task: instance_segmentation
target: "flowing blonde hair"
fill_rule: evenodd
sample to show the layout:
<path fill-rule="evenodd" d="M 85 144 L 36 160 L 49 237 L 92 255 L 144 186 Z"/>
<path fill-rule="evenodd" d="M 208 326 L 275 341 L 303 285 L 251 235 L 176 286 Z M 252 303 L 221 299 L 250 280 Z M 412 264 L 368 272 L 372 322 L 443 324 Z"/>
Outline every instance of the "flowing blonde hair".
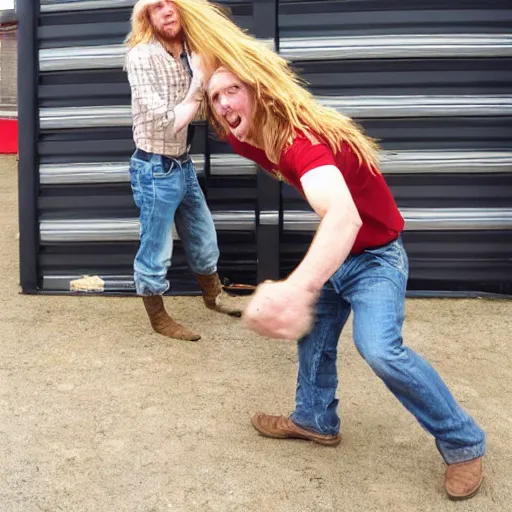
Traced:
<path fill-rule="evenodd" d="M 228 11 L 205 0 L 172 0 L 178 10 L 185 40 L 190 51 L 198 53 L 201 57 L 208 73 L 224 66 L 249 87 L 253 94 L 256 108 L 253 118 L 254 128 L 253 133 L 259 134 L 261 145 L 270 160 L 277 164 L 285 146 L 291 143 L 299 131 L 314 139 L 321 139 L 336 153 L 340 151 L 342 143 L 347 142 L 361 162 L 365 162 L 373 171 L 378 172 L 378 145 L 374 140 L 364 134 L 363 130 L 351 119 L 330 108 L 321 105 L 305 87 L 307 85 L 291 69 L 288 62 L 277 54 L 264 43 L 247 34 L 229 19 Z M 125 41 L 130 46 L 149 41 L 154 34 L 147 12 L 147 7 L 159 0 L 139 0 L 132 13 L 132 30 Z M 221 137 L 227 135 L 220 120 L 208 104 L 208 119 Z"/>

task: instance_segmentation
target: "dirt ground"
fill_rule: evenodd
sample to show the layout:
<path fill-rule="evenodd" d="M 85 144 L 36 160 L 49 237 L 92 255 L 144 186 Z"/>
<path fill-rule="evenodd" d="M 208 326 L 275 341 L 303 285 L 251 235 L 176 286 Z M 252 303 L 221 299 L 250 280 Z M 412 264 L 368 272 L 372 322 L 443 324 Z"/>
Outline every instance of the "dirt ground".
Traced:
<path fill-rule="evenodd" d="M 485 461 L 485 481 L 480 494 L 470 501 L 455 504 L 446 499 L 442 484 L 444 465 L 430 436 L 422 430 L 362 361 L 351 342 L 351 329 L 347 329 L 340 343 L 340 406 L 343 442 L 335 449 L 300 441 L 275 441 L 258 436 L 249 423 L 250 415 L 258 410 L 287 414 L 293 407 L 297 352 L 293 343 L 270 341 L 244 330 L 239 322 L 203 309 L 199 298 L 166 298 L 166 303 L 176 318 L 204 334 L 200 343 L 171 341 L 151 332 L 139 299 L 129 298 L 23 296 L 18 287 L 17 195 L 14 157 L 0 157 L 0 276 L 4 291 L 0 297 L 0 512 L 130 512 L 277 511 L 292 512 L 351 511 L 511 511 L 512 485 L 512 302 L 484 300 L 407 300 L 406 342 L 433 363 L 462 404 L 488 432 L 488 454 Z"/>

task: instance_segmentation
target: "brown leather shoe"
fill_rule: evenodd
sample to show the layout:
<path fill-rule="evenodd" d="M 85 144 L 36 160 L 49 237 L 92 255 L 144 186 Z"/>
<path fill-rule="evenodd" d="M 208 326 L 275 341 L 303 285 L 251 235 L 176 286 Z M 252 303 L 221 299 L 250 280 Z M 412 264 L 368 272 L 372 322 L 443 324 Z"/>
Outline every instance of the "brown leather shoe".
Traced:
<path fill-rule="evenodd" d="M 143 296 L 143 302 L 152 326 L 155 332 L 170 338 L 189 341 L 197 341 L 201 339 L 201 337 L 198 333 L 191 331 L 169 317 L 165 309 L 163 299 L 160 295 L 156 295 L 152 296 Z"/>
<path fill-rule="evenodd" d="M 291 438 L 309 440 L 325 446 L 336 446 L 340 444 L 341 440 L 341 435 L 326 435 L 317 433 L 313 431 L 304 429 L 293 422 L 289 417 L 279 416 L 273 416 L 262 413 L 257 413 L 251 419 L 251 423 L 258 432 L 264 436 L 272 438 L 281 439 Z"/>
<path fill-rule="evenodd" d="M 445 476 L 445 487 L 449 498 L 453 500 L 463 500 L 473 497 L 479 490 L 483 480 L 483 463 L 482 465 L 483 456 L 475 459 L 458 463 L 448 465 Z"/>
<path fill-rule="evenodd" d="M 206 307 L 215 311 L 226 314 L 233 317 L 242 317 L 242 311 L 238 305 L 238 301 L 236 299 L 230 300 L 231 299 L 228 294 L 224 292 L 217 272 L 211 275 L 207 275 L 195 274 L 198 283 L 202 292 L 204 302 Z"/>

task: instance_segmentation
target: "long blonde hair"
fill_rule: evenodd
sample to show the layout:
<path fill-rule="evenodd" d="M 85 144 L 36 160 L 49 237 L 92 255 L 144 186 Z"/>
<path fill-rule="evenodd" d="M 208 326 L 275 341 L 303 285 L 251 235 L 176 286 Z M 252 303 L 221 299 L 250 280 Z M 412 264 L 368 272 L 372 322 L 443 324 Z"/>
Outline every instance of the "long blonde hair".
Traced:
<path fill-rule="evenodd" d="M 331 108 L 321 105 L 305 87 L 305 83 L 293 72 L 288 62 L 277 54 L 263 42 L 247 34 L 229 19 L 227 10 L 211 3 L 207 0 L 173 0 L 179 13 L 185 40 L 190 51 L 198 53 L 202 58 L 208 73 L 220 67 L 227 68 L 252 90 L 256 107 L 254 118 L 254 133 L 260 134 L 261 144 L 270 160 L 277 164 L 285 146 L 291 143 L 298 132 L 305 133 L 314 139 L 318 138 L 325 142 L 335 153 L 340 151 L 343 142 L 348 143 L 361 162 L 365 162 L 375 172 L 378 168 L 378 145 L 374 140 L 365 135 L 363 131 L 353 120 Z M 154 35 L 146 8 L 158 0 L 139 0 L 132 13 L 132 30 L 125 41 L 130 46 L 149 41 Z M 225 129 L 209 105 L 207 117 L 220 136 L 226 136 Z"/>

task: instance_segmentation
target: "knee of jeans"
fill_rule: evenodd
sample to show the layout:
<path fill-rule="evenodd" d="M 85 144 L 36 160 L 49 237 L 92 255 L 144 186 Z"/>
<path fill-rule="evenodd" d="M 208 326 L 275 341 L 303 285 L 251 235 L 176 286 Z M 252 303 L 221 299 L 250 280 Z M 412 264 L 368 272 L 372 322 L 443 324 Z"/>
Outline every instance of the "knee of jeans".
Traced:
<path fill-rule="evenodd" d="M 145 251 L 139 250 L 134 261 L 134 270 L 141 275 L 154 276 L 165 276 L 169 267 L 170 267 L 172 254 L 167 251 L 156 252 L 152 253 L 148 250 Z"/>
<path fill-rule="evenodd" d="M 331 390 L 337 388 L 338 382 L 337 375 L 334 373 L 327 372 L 318 373 L 316 377 L 316 384 L 317 388 L 322 389 Z"/>
<path fill-rule="evenodd" d="M 217 270 L 217 265 L 220 254 L 219 249 L 216 247 L 208 251 L 203 251 L 191 258 L 189 262 L 190 267 L 193 272 L 199 274 L 208 275 L 213 273 Z"/>
<path fill-rule="evenodd" d="M 359 352 L 372 369 L 376 375 L 382 378 L 387 376 L 397 370 L 398 366 L 402 365 L 407 355 L 402 346 L 401 340 L 397 340 L 395 344 L 383 344 L 373 339 L 372 341 L 363 343 L 355 341 Z"/>
<path fill-rule="evenodd" d="M 214 252 L 208 253 L 203 253 L 198 256 L 191 258 L 191 261 L 189 261 L 189 265 L 192 271 L 197 274 L 210 275 L 216 272 L 219 255 L 218 251 Z"/>

